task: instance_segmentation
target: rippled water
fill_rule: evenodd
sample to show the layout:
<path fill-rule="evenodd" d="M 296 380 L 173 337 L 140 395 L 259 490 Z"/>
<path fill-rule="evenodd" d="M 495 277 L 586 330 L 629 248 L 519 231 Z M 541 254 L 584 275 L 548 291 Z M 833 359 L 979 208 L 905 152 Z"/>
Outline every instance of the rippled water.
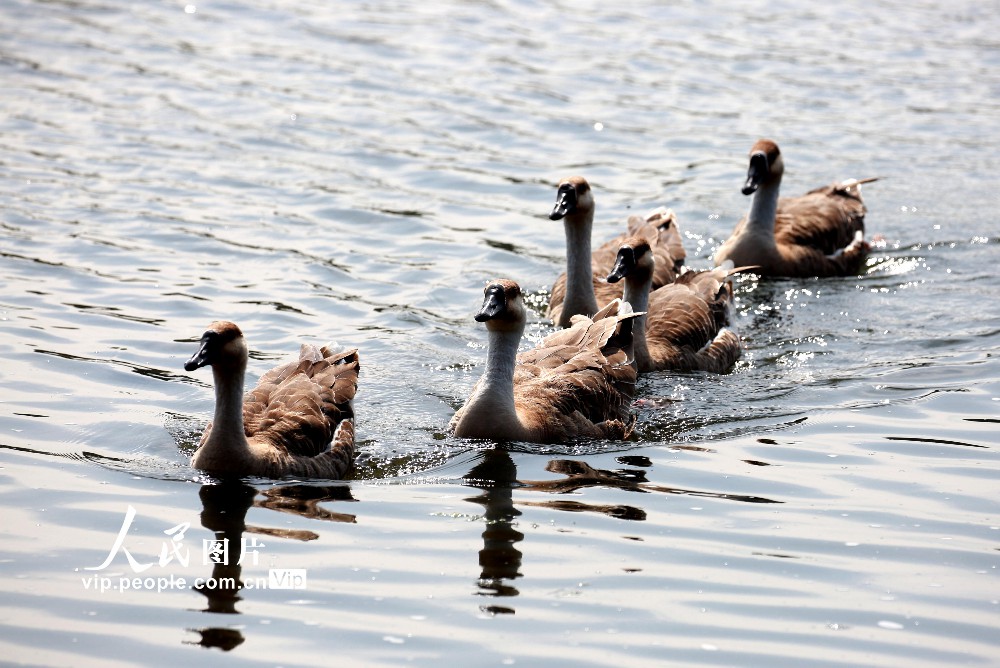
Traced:
<path fill-rule="evenodd" d="M 11 0 L 0 5 L 0 186 L 4 203 L 0 221 L 0 506 L 0 647 L 5 661 L 29 665 L 225 663 L 244 665 L 644 665 L 995 665 L 1000 651 L 999 504 L 1000 312 L 996 304 L 998 174 L 1000 166 L 1000 15 L 980 2 L 706 3 L 460 3 L 193 2 L 125 3 Z M 847 177 L 882 176 L 866 189 L 869 233 L 883 239 L 860 279 L 740 281 L 737 327 L 747 346 L 731 375 L 656 374 L 641 381 L 640 428 L 631 442 L 497 448 L 445 436 L 447 422 L 480 373 L 486 337 L 473 318 L 485 279 L 503 275 L 521 281 L 539 309 L 525 345 L 545 334 L 544 303 L 564 258 L 562 227 L 546 219 L 559 178 L 581 172 L 592 182 L 598 203 L 597 241 L 614 236 L 629 213 L 665 204 L 678 211 L 691 265 L 702 268 L 749 204 L 739 193 L 748 147 L 760 135 L 778 140 L 786 157 L 786 195 Z M 205 324 L 221 316 L 241 324 L 252 348 L 252 380 L 309 340 L 361 347 L 362 381 L 357 404 L 360 455 L 354 480 L 335 484 L 259 481 L 221 487 L 186 465 L 213 404 L 208 374 L 181 370 Z M 204 552 L 217 539 L 248 546 L 244 566 L 212 566 Z M 270 569 L 306 569 L 303 589 L 264 587 Z M 209 575 L 239 577 L 249 585 L 239 593 L 190 586 Z M 175 578 L 172 587 L 99 590 L 132 577 Z"/>

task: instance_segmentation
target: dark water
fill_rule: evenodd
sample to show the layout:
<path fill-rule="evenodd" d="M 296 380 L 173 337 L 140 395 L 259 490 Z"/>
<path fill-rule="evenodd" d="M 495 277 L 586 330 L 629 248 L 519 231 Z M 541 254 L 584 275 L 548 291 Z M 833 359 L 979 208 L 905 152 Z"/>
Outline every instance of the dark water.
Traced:
<path fill-rule="evenodd" d="M 0 281 L 0 528 L 0 657 L 16 664 L 455 665 L 997 665 L 1000 648 L 1000 466 L 1000 311 L 996 303 L 1000 148 L 1000 19 L 991 3 L 629 3 L 344 3 L 111 3 L 14 0 L 0 5 Z M 546 291 L 563 264 L 562 227 L 545 219 L 559 178 L 581 172 L 592 182 L 598 203 L 597 241 L 615 235 L 626 215 L 663 204 L 677 210 L 693 267 L 703 267 L 749 204 L 739 193 L 748 148 L 759 135 L 775 138 L 786 154 L 785 194 L 850 177 L 881 176 L 866 189 L 869 233 L 883 238 L 861 278 L 740 283 L 737 328 L 747 344 L 742 362 L 727 376 L 660 374 L 643 379 L 639 432 L 631 442 L 498 449 L 445 436 L 446 423 L 479 375 L 486 337 L 472 317 L 487 278 L 514 277 L 532 294 L 539 313 L 527 339 L 543 337 Z M 186 464 L 212 407 L 208 374 L 181 370 L 206 323 L 219 317 L 237 321 L 249 336 L 252 380 L 307 341 L 359 346 L 364 367 L 357 406 L 360 453 L 355 479 L 332 485 L 264 482 L 223 488 Z M 243 566 L 214 567 L 205 552 L 217 539 L 248 548 Z M 267 575 L 303 568 L 308 580 L 301 589 L 270 588 Z M 210 575 L 243 579 L 240 593 L 191 587 Z M 117 553 L 113 548 L 131 506 L 135 514 Z M 155 579 L 124 591 L 119 584 L 136 576 Z"/>

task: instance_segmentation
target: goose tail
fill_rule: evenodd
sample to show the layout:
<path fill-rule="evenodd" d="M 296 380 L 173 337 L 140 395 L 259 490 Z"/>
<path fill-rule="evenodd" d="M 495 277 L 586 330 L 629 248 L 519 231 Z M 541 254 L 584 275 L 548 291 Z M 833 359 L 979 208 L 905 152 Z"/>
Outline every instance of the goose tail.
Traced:
<path fill-rule="evenodd" d="M 860 179 L 848 179 L 835 186 L 835 192 L 847 195 L 854 193 L 860 193 L 862 184 L 872 183 L 881 179 L 881 177 L 876 176 Z"/>

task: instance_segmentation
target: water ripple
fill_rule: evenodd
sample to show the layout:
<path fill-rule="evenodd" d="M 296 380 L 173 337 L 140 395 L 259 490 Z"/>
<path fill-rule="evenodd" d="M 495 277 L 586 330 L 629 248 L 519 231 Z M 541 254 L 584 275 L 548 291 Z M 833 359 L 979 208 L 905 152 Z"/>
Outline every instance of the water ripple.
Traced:
<path fill-rule="evenodd" d="M 190 652 L 218 646 L 250 664 L 311 663 L 336 638 L 341 654 L 364 664 L 503 662 L 743 664 L 934 665 L 993 661 L 996 447 L 1000 320 L 993 309 L 998 238 L 989 215 L 999 167 L 997 18 L 988 3 L 907 3 L 632 5 L 510 2 L 391 4 L 317 2 L 117 4 L 86 0 L 16 0 L 1 7 L 0 67 L 7 89 L 0 141 L 4 212 L 0 221 L 0 354 L 0 501 L 7 517 L 4 599 L 14 625 L 0 637 L 12 660 L 40 663 L 190 661 Z M 525 346 L 551 331 L 543 316 L 553 278 L 564 268 L 563 227 L 546 219 L 557 181 L 571 172 L 588 176 L 597 200 L 594 240 L 616 236 L 628 214 L 666 204 L 677 211 L 693 268 L 704 268 L 749 204 L 739 191 L 748 147 L 761 135 L 778 139 L 786 159 L 784 195 L 852 176 L 882 177 L 866 189 L 868 235 L 879 240 L 862 276 L 820 280 L 738 279 L 735 329 L 744 340 L 744 357 L 730 375 L 652 373 L 641 381 L 636 435 L 625 442 L 499 447 L 447 436 L 445 427 L 481 372 L 486 335 L 473 318 L 485 280 L 502 274 L 520 280 L 534 313 Z M 271 564 L 310 570 L 305 595 L 245 589 L 224 616 L 199 591 L 99 595 L 80 586 L 77 569 L 102 559 L 129 503 L 143 519 L 128 538 L 152 560 L 167 528 L 189 520 L 193 537 L 211 539 L 215 482 L 186 465 L 213 407 L 208 377 L 181 371 L 205 323 L 222 316 L 239 322 L 249 338 L 251 382 L 306 341 L 360 346 L 363 379 L 357 404 L 359 459 L 352 480 L 333 489 L 253 480 L 228 513 L 272 543 Z"/>

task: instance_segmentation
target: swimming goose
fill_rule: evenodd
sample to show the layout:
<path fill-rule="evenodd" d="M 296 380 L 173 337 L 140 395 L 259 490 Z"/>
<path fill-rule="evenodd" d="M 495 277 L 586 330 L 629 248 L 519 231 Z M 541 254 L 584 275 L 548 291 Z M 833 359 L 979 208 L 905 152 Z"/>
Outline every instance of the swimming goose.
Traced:
<path fill-rule="evenodd" d="M 631 321 L 638 316 L 618 299 L 593 317 L 576 316 L 571 327 L 549 335 L 533 349 L 517 354 L 526 321 L 526 309 L 520 287 L 511 280 L 496 280 L 485 286 L 483 306 L 474 319 L 487 324 L 488 350 L 485 370 L 464 406 L 457 411 L 450 423 L 451 430 L 459 437 L 543 443 L 563 442 L 578 437 L 624 439 L 631 433 L 635 418 L 630 409 L 637 374 L 626 351 L 631 343 Z"/>
<path fill-rule="evenodd" d="M 566 238 L 567 260 L 567 271 L 558 277 L 552 289 L 547 315 L 558 327 L 569 327 L 573 315 L 593 315 L 600 307 L 621 296 L 620 288 L 606 283 L 605 276 L 613 268 L 618 248 L 627 236 L 647 236 L 657 258 L 657 270 L 654 276 L 654 287 L 672 283 L 685 258 L 682 242 L 674 212 L 662 207 L 651 212 L 644 218 L 635 214 L 628 219 L 628 232 L 606 243 L 591 254 L 591 235 L 595 206 L 591 189 L 587 180 L 579 175 L 564 179 L 559 185 L 556 202 L 549 216 L 551 220 L 563 219 Z"/>
<path fill-rule="evenodd" d="M 634 357 L 640 373 L 667 369 L 681 371 L 701 370 L 722 373 L 730 369 L 741 354 L 740 338 L 727 327 L 733 294 L 729 276 L 736 272 L 731 262 L 727 262 L 721 267 L 706 271 L 690 271 L 679 276 L 676 282 L 650 292 L 655 262 L 647 241 L 639 237 L 631 237 L 623 243 L 618 253 L 616 263 L 607 280 L 612 283 L 625 279 L 623 299 L 637 311 L 648 313 L 638 317 L 633 329 Z"/>
<path fill-rule="evenodd" d="M 211 324 L 201 338 L 199 349 L 184 366 L 188 372 L 210 364 L 212 368 L 216 397 L 215 416 L 204 432 L 199 448 L 192 457 L 192 466 L 215 474 L 267 476 L 275 478 L 288 475 L 323 478 L 342 478 L 352 466 L 354 451 L 353 399 L 356 391 L 359 366 L 357 350 L 335 351 L 306 344 L 302 345 L 298 360 L 275 368 L 264 374 L 256 387 L 244 397 L 243 386 L 249 351 L 241 330 L 232 322 L 218 321 Z"/>
<path fill-rule="evenodd" d="M 859 186 L 877 179 L 850 180 L 816 189 L 800 197 L 779 199 L 779 189 L 783 172 L 783 160 L 777 144 L 769 139 L 760 139 L 751 148 L 747 180 L 742 190 L 744 195 L 753 195 L 748 215 L 738 223 L 731 236 L 719 249 L 715 257 L 716 266 L 730 259 L 737 265 L 758 265 L 757 273 L 767 276 L 804 277 L 809 276 L 842 276 L 859 272 L 871 247 L 863 238 L 865 208 Z"/>

